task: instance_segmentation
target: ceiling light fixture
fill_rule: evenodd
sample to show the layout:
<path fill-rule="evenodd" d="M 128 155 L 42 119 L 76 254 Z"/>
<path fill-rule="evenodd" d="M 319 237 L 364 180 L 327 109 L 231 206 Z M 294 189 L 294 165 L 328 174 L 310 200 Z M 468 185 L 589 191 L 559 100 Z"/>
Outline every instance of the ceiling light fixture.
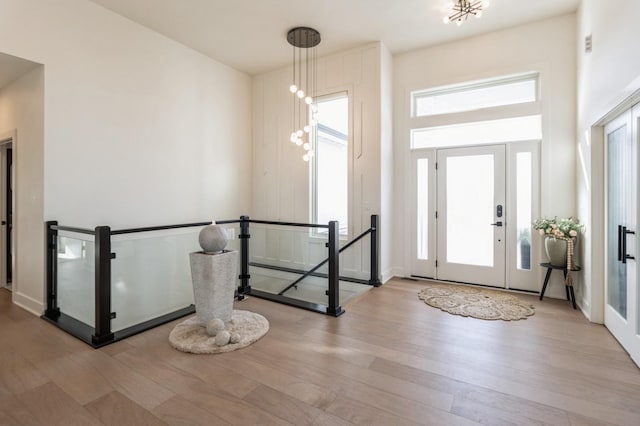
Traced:
<path fill-rule="evenodd" d="M 293 129 L 289 140 L 298 146 L 302 146 L 305 151 L 303 158 L 307 162 L 314 154 L 312 147 L 312 133 L 316 131 L 317 117 L 317 106 L 314 102 L 317 82 L 317 51 L 316 47 L 321 41 L 320 33 L 315 29 L 307 27 L 297 27 L 290 30 L 287 35 L 287 42 L 293 46 L 293 59 L 292 68 L 293 74 L 292 83 L 289 88 L 293 101 L 293 119 L 292 123 Z"/>
<path fill-rule="evenodd" d="M 466 21 L 470 14 L 480 19 L 483 9 L 489 8 L 489 0 L 455 0 L 450 6 L 454 13 L 443 18 L 443 22 L 446 24 L 455 21 L 458 26 L 462 25 L 463 21 Z"/>

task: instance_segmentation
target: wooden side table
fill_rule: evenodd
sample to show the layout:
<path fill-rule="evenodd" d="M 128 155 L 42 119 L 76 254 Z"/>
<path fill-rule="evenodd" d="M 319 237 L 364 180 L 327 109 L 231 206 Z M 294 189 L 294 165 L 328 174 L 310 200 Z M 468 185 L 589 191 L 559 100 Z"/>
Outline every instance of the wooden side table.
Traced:
<path fill-rule="evenodd" d="M 573 287 L 574 286 L 566 286 L 566 279 L 568 271 L 566 266 L 559 266 L 553 265 L 549 263 L 540 263 L 540 266 L 547 268 L 544 283 L 540 295 L 539 299 L 542 300 L 547 287 L 552 270 L 557 269 L 563 271 L 563 275 L 565 280 L 565 288 L 567 300 L 572 302 L 573 309 L 577 309 Z M 581 270 L 581 267 L 574 265 L 574 269 L 571 269 L 572 272 Z"/>

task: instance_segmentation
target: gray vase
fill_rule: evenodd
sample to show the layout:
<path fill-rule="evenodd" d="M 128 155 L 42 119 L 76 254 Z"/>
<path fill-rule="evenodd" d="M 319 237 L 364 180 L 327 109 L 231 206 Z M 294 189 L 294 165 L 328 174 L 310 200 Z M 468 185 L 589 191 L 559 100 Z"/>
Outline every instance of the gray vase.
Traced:
<path fill-rule="evenodd" d="M 200 252 L 190 253 L 190 263 L 196 312 L 196 316 L 201 324 L 205 325 L 213 319 L 220 319 L 225 322 L 231 320 L 233 310 L 234 294 L 237 276 L 238 251 L 230 251 L 213 255 Z"/>
<path fill-rule="evenodd" d="M 551 237 L 547 237 L 545 240 L 545 248 L 546 254 L 549 260 L 549 263 L 555 266 L 559 266 L 566 267 L 567 263 L 567 242 L 568 241 Z"/>

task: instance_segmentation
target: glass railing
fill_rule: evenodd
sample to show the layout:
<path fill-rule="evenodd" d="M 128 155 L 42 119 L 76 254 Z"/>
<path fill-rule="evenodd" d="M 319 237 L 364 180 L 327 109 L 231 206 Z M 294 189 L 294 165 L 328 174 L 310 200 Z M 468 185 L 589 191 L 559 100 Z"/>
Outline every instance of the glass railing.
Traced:
<path fill-rule="evenodd" d="M 127 234 L 114 236 L 110 245 L 115 257 L 111 263 L 111 295 L 112 311 L 116 314 L 111 323 L 111 329 L 115 332 L 189 306 L 193 303 L 189 257 L 185 254 L 199 250 L 198 239 L 199 228 L 187 228 L 173 231 L 170 235 L 149 236 L 142 234 Z"/>
<path fill-rule="evenodd" d="M 42 317 L 95 347 L 104 345 L 195 312 L 189 258 L 189 253 L 199 251 L 198 234 L 208 222 L 119 230 L 112 230 L 107 225 L 90 230 L 60 226 L 55 222 L 47 222 L 47 307 Z M 291 223 L 253 220 L 243 215 L 239 220 L 217 221 L 227 231 L 229 238 L 226 249 L 240 252 L 236 295 L 238 300 L 250 295 L 336 316 L 343 314 L 342 303 L 363 292 L 363 287 L 379 286 L 377 216 L 372 216 L 371 227 L 349 242 L 340 240 L 338 221 L 326 225 Z M 362 239 L 370 234 L 369 246 Z"/>
<path fill-rule="evenodd" d="M 325 309 L 328 304 L 328 273 L 327 248 L 329 240 L 328 228 L 283 226 L 260 223 L 251 224 L 251 229 L 249 269 L 251 277 L 252 295 L 257 291 L 308 303 L 313 310 Z M 363 273 L 362 267 L 369 268 L 368 255 L 364 262 L 357 249 L 342 254 L 340 258 L 340 269 L 338 290 L 340 303 L 344 304 L 369 289 L 368 272 Z M 317 265 L 321 265 L 307 276 L 303 275 Z M 347 243 L 346 239 L 338 241 L 341 248 Z"/>
<path fill-rule="evenodd" d="M 95 306 L 93 302 L 95 298 L 94 273 L 94 244 L 93 235 L 73 233 L 62 231 L 57 235 L 57 254 L 56 258 L 57 266 L 57 303 L 60 309 L 72 317 L 92 327 L 95 325 Z"/>
<path fill-rule="evenodd" d="M 317 310 L 325 310 L 328 303 L 327 294 L 328 282 L 327 275 L 329 265 L 325 264 L 318 268 L 313 274 L 300 279 L 306 272 L 327 258 L 328 235 L 326 226 L 322 228 L 295 226 L 281 226 L 274 224 L 252 223 L 250 230 L 251 236 L 249 254 L 249 260 L 252 294 L 259 292 L 292 304 L 305 303 L 307 308 Z M 318 230 L 326 231 L 321 234 Z"/>

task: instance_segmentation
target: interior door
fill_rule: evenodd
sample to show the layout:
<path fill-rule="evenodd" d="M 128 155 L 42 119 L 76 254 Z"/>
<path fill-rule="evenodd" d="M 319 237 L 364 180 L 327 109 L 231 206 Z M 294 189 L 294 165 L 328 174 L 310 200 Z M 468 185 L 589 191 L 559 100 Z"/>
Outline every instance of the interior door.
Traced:
<path fill-rule="evenodd" d="M 606 177 L 606 234 L 607 248 L 606 252 L 605 315 L 605 325 L 629 353 L 636 363 L 640 365 L 640 346 L 638 304 L 637 245 L 637 204 L 638 200 L 637 171 L 638 120 L 640 116 L 640 109 L 636 108 L 614 120 L 605 127 Z"/>
<path fill-rule="evenodd" d="M 438 182 L 437 205 L 437 251 L 438 255 L 436 273 L 437 279 L 480 284 L 498 287 L 505 287 L 505 226 L 507 214 L 505 210 L 505 145 L 444 149 L 437 151 Z"/>

